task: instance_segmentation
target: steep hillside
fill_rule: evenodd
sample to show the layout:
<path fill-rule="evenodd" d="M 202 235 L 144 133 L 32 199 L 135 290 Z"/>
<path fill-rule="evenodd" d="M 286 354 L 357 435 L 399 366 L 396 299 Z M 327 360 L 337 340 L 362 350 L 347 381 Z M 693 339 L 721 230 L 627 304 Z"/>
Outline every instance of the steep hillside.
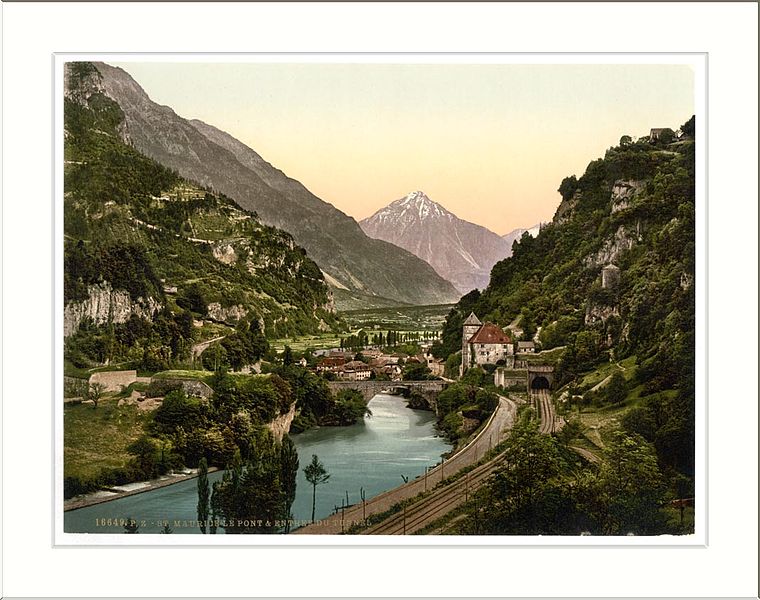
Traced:
<path fill-rule="evenodd" d="M 387 241 L 408 250 L 431 265 L 439 275 L 451 282 L 462 293 L 478 288 L 483 289 L 488 283 L 491 269 L 495 263 L 509 255 L 509 246 L 501 237 L 484 227 L 462 220 L 439 204 L 430 200 L 422 191 L 415 191 L 383 208 L 360 222 L 362 229 L 371 237 Z"/>
<path fill-rule="evenodd" d="M 154 103 L 127 72 L 102 63 L 96 63 L 95 68 L 102 77 L 102 92 L 116 101 L 124 112 L 125 119 L 119 134 L 140 152 L 182 176 L 231 197 L 245 210 L 256 212 L 264 223 L 288 231 L 317 263 L 334 287 L 416 304 L 443 303 L 456 298 L 456 290 L 428 265 L 411 254 L 390 244 L 368 238 L 352 218 L 315 196 L 298 182 L 288 177 L 261 158 L 257 153 L 226 133 L 199 121 L 189 121 L 176 115 L 171 108 Z"/>
<path fill-rule="evenodd" d="M 82 325 L 88 328 L 129 323 L 135 337 L 143 336 L 162 314 L 162 327 L 186 326 L 171 351 L 185 354 L 192 339 L 192 318 L 233 324 L 251 320 L 270 337 L 312 333 L 337 327 L 331 294 L 317 265 L 297 246 L 289 234 L 259 222 L 254 214 L 242 209 L 224 195 L 207 190 L 151 160 L 123 142 L 124 113 L 116 102 L 105 95 L 100 74 L 88 63 L 70 63 L 66 70 L 64 205 L 65 254 L 64 291 L 66 336 L 73 336 Z"/>
<path fill-rule="evenodd" d="M 449 316 L 439 354 L 453 354 L 461 344 L 461 322 L 472 309 L 482 319 L 506 325 L 517 320 L 527 336 L 537 335 L 544 349 L 562 346 L 557 385 L 573 382 L 582 387 L 583 374 L 603 364 L 632 357 L 635 371 L 632 383 L 640 396 L 637 418 L 646 420 L 627 425 L 656 445 L 659 458 L 666 467 L 693 474 L 695 301 L 694 129 L 692 117 L 682 128 L 685 134 L 678 142 L 650 142 L 648 136 L 636 142 L 624 135 L 619 146 L 608 149 L 604 158 L 592 161 L 581 178 L 567 177 L 560 185 L 561 202 L 551 223 L 543 226 L 537 237 L 523 236 L 515 246 L 513 256 L 495 265 L 488 288 L 481 294 L 467 294 Z"/>

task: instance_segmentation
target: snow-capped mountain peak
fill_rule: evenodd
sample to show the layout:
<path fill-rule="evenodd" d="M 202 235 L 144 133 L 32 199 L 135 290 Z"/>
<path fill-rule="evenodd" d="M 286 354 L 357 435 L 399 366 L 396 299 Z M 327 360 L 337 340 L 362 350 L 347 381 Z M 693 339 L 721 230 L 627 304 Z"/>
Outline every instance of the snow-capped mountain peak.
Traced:
<path fill-rule="evenodd" d="M 416 219 L 438 218 L 443 217 L 449 218 L 454 216 L 443 207 L 430 199 L 423 191 L 418 190 L 409 193 L 404 197 L 393 202 L 376 213 L 373 217 L 378 216 L 382 221 L 391 218 L 396 219 L 400 217 L 405 221 Z"/>
<path fill-rule="evenodd" d="M 463 293 L 476 287 L 483 288 L 488 284 L 490 270 L 496 262 L 507 255 L 509 248 L 499 236 L 484 227 L 462 220 L 426 195 L 422 190 L 416 190 L 382 208 L 370 217 L 361 221 L 360 225 L 368 236 L 390 242 L 411 252 L 426 261 L 443 277 L 449 280 Z"/>

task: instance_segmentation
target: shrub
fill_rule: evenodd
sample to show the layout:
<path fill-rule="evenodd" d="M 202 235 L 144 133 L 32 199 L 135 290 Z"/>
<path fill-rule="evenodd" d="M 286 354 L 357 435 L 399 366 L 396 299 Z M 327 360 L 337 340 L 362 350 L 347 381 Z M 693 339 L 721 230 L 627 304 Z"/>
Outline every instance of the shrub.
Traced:
<path fill-rule="evenodd" d="M 90 493 L 96 491 L 99 487 L 96 482 L 90 479 L 83 479 L 77 476 L 68 476 L 64 478 L 63 488 L 64 494 L 64 499 L 69 499 L 79 495 Z"/>

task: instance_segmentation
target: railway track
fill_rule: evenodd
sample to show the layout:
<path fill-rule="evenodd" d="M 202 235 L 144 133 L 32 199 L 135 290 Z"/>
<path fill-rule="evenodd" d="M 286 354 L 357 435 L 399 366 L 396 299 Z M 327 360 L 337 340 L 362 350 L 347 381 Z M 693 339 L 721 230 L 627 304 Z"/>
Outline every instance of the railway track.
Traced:
<path fill-rule="evenodd" d="M 406 535 L 414 533 L 448 513 L 467 500 L 470 493 L 478 489 L 491 475 L 498 467 L 504 456 L 503 453 L 486 463 L 479 466 L 452 483 L 437 491 L 431 496 L 420 501 L 391 517 L 367 529 L 363 534 L 372 535 Z"/>
<path fill-rule="evenodd" d="M 499 466 L 505 455 L 504 452 L 490 461 L 477 467 L 451 484 L 436 490 L 431 495 L 365 530 L 362 534 L 369 535 L 407 535 L 415 533 L 465 502 L 470 492 L 473 492 L 483 485 Z M 551 434 L 559 430 L 562 424 L 558 419 L 548 390 L 536 390 L 531 394 L 540 416 L 539 432 L 544 435 Z"/>
<path fill-rule="evenodd" d="M 352 506 L 339 515 L 332 515 L 317 523 L 298 528 L 291 533 L 298 535 L 307 534 L 338 534 L 355 524 L 363 521 L 365 517 L 388 510 L 395 504 L 413 497 L 427 490 L 429 481 L 433 486 L 435 481 L 442 481 L 447 477 L 454 474 L 463 468 L 476 463 L 494 446 L 505 438 L 515 421 L 516 407 L 514 402 L 504 397 L 500 397 L 499 405 L 481 432 L 466 446 L 454 455 L 429 471 L 426 478 L 421 475 L 399 487 L 384 492 L 362 504 Z"/>
<path fill-rule="evenodd" d="M 539 431 L 543 434 L 550 434 L 559 430 L 555 412 L 550 395 L 548 390 L 537 390 L 532 394 L 535 398 L 540 417 Z"/>

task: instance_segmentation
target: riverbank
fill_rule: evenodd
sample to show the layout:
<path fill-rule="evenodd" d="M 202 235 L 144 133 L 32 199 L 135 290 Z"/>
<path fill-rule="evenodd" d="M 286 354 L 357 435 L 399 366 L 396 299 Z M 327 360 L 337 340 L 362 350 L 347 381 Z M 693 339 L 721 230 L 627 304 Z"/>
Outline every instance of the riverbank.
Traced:
<path fill-rule="evenodd" d="M 389 510 L 396 504 L 432 489 L 435 484 L 456 473 L 463 468 L 476 463 L 492 448 L 503 440 L 509 433 L 516 420 L 517 402 L 509 398 L 500 396 L 499 405 L 479 433 L 464 447 L 449 458 L 414 479 L 392 489 L 387 490 L 363 502 L 353 504 L 339 515 L 335 514 L 309 525 L 295 529 L 290 533 L 295 535 L 322 534 L 340 534 L 356 523 L 363 523 L 368 516 Z"/>
<path fill-rule="evenodd" d="M 404 477 L 411 480 L 424 473 L 426 465 L 434 465 L 451 446 L 435 432 L 433 412 L 408 409 L 400 397 L 380 394 L 374 397 L 369 403 L 373 416 L 354 425 L 342 427 L 321 427 L 292 437 L 300 458 L 295 499 L 291 511 L 295 521 L 306 522 L 311 520 L 313 491 L 302 470 L 315 453 L 330 474 L 329 483 L 318 487 L 316 497 L 316 518 L 326 518 L 343 504 L 360 502 L 361 497 L 371 498 L 397 485 Z M 141 520 L 140 534 L 159 533 L 167 520 L 176 534 L 197 533 L 197 527 L 182 525 L 197 520 L 197 481 L 183 476 L 183 481 L 144 493 L 114 499 L 114 495 L 108 495 L 104 503 L 64 512 L 64 526 L 67 533 L 115 534 L 124 533 L 121 525 L 103 525 L 103 519 L 135 518 Z M 218 471 L 209 475 L 210 484 L 220 479 L 224 471 Z M 104 502 L 101 497 L 94 502 Z"/>
<path fill-rule="evenodd" d="M 64 512 L 95 505 L 146 492 L 169 486 L 184 481 L 198 477 L 197 469 L 183 473 L 166 475 L 153 480 L 132 483 L 113 487 L 107 490 L 100 490 L 87 495 L 79 496 L 64 501 Z M 220 470 L 216 467 L 210 467 L 207 472 L 211 473 Z"/>

